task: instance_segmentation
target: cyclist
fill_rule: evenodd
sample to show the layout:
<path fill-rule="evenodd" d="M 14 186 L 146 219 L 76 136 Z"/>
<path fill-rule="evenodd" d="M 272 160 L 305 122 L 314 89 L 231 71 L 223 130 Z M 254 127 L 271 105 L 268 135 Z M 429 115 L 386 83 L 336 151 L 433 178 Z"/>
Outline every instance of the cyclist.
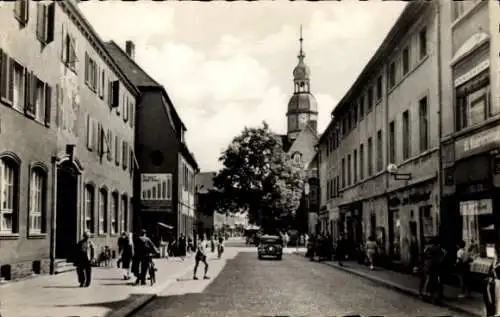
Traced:
<path fill-rule="evenodd" d="M 136 284 L 146 285 L 146 277 L 150 263 L 152 255 L 160 253 L 158 249 L 148 236 L 146 230 L 142 229 L 140 237 L 137 240 L 135 247 L 135 255 L 140 266 L 140 270 L 139 275 L 136 281 Z"/>

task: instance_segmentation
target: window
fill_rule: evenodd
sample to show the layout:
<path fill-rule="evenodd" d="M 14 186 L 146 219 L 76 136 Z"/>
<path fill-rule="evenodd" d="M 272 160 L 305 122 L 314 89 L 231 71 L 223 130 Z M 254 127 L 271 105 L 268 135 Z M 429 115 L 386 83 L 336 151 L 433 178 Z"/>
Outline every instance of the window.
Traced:
<path fill-rule="evenodd" d="M 371 111 L 371 110 L 373 106 L 373 87 L 371 87 L 368 89 L 367 96 L 367 105 L 368 107 L 367 112 Z"/>
<path fill-rule="evenodd" d="M 99 97 L 104 100 L 105 96 L 106 84 L 106 76 L 104 68 L 103 70 L 101 70 L 100 82 Z"/>
<path fill-rule="evenodd" d="M 423 97 L 419 102 L 419 120 L 420 152 L 423 152 L 429 149 L 429 133 L 428 110 L 428 102 L 427 97 Z"/>
<path fill-rule="evenodd" d="M 369 138 L 368 141 L 368 173 L 367 171 L 368 176 L 372 176 L 373 172 L 373 149 L 372 138 Z"/>
<path fill-rule="evenodd" d="M 383 170 L 383 145 L 382 132 L 380 129 L 377 133 L 377 171 L 379 171 Z"/>
<path fill-rule="evenodd" d="M 419 33 L 419 45 L 420 59 L 422 59 L 427 56 L 428 52 L 427 33 L 427 28 L 423 28 Z"/>
<path fill-rule="evenodd" d="M 343 189 L 346 185 L 346 173 L 345 158 L 342 158 L 341 165 L 342 163 L 342 172 L 341 170 L 342 176 L 342 187 Z"/>
<path fill-rule="evenodd" d="M 479 124 L 491 116 L 491 104 L 490 83 L 489 72 L 486 71 L 472 79 L 468 82 L 456 88 L 456 105 L 455 103 L 456 111 L 456 127 L 457 131 L 473 125 Z"/>
<path fill-rule="evenodd" d="M 122 167 L 125 171 L 128 167 L 129 159 L 128 154 L 129 156 L 129 149 L 128 144 L 126 141 L 122 141 Z"/>
<path fill-rule="evenodd" d="M 35 117 L 38 121 L 42 121 L 44 120 L 45 112 L 45 85 L 43 82 L 36 78 L 34 78 L 35 96 Z"/>
<path fill-rule="evenodd" d="M 85 231 L 90 233 L 94 233 L 94 206 L 95 198 L 94 187 L 90 184 L 85 187 Z"/>
<path fill-rule="evenodd" d="M 55 3 L 46 4 L 38 2 L 37 5 L 37 17 L 36 34 L 39 41 L 44 44 L 50 44 L 54 39 L 54 32 L 55 10 Z"/>
<path fill-rule="evenodd" d="M 130 100 L 129 109 L 130 112 L 129 117 L 129 124 L 132 129 L 134 126 L 135 107 L 135 104 L 133 98 Z"/>
<path fill-rule="evenodd" d="M 118 193 L 114 192 L 112 195 L 111 204 L 111 234 L 117 234 L 119 230 L 118 225 L 119 225 L 118 220 L 119 222 L 119 198 Z"/>
<path fill-rule="evenodd" d="M 409 72 L 410 68 L 410 54 L 409 47 L 405 47 L 403 50 L 402 55 L 403 73 L 403 75 L 405 75 Z"/>
<path fill-rule="evenodd" d="M 422 236 L 421 240 L 424 241 L 429 241 L 429 237 L 430 238 L 434 236 L 434 218 L 432 212 L 432 206 L 430 205 L 425 205 L 427 206 L 423 206 L 419 207 L 419 215 L 422 225 L 421 224 L 422 230 Z"/>
<path fill-rule="evenodd" d="M 62 60 L 65 65 L 69 68 L 74 71 L 76 71 L 76 64 L 77 60 L 76 49 L 76 42 L 75 38 L 71 36 L 72 35 L 66 33 L 66 34 L 63 40 L 64 41 L 62 55 Z"/>
<path fill-rule="evenodd" d="M 29 17 L 29 1 L 27 0 L 20 0 L 15 2 L 14 13 L 15 13 L 15 17 L 19 22 L 21 26 L 25 26 L 27 24 Z"/>
<path fill-rule="evenodd" d="M 359 154 L 359 160 L 360 180 L 364 179 L 364 145 L 362 144 L 360 145 Z"/>
<path fill-rule="evenodd" d="M 14 108 L 19 111 L 24 111 L 25 103 L 25 76 L 26 71 L 24 67 L 16 62 L 12 60 L 11 69 L 11 75 L 13 79 L 10 83 L 13 94 L 12 104 Z"/>
<path fill-rule="evenodd" d="M 85 56 L 85 70 L 84 74 L 85 82 L 90 89 L 95 92 L 97 91 L 98 85 L 98 72 L 99 72 L 97 64 L 89 55 L 86 51 Z"/>
<path fill-rule="evenodd" d="M 482 199 L 478 200 L 460 201 L 460 213 L 463 219 L 462 238 L 468 245 L 468 247 L 472 247 L 474 253 L 482 257 L 492 258 L 494 255 L 493 249 L 496 241 L 495 233 L 495 223 L 492 208 L 492 199 Z"/>
<path fill-rule="evenodd" d="M 45 213 L 45 183 L 46 179 L 45 177 L 45 173 L 39 169 L 33 169 L 31 173 L 30 186 L 29 211 L 29 234 L 39 234 L 44 232 L 45 227 L 44 223 L 45 219 L 44 215 Z"/>
<path fill-rule="evenodd" d="M 347 185 L 349 186 L 351 185 L 352 175 L 352 168 L 351 155 L 349 154 L 347 158 Z"/>
<path fill-rule="evenodd" d="M 362 97 L 359 98 L 359 119 L 362 120 L 364 116 L 364 109 L 365 105 L 364 100 L 365 99 L 363 95 Z"/>
<path fill-rule="evenodd" d="M 357 103 L 354 103 L 353 105 L 353 109 L 352 111 L 354 126 L 357 124 L 358 118 L 358 107 Z"/>
<path fill-rule="evenodd" d="M 116 80 L 110 83 L 111 91 L 110 95 L 111 97 L 111 107 L 116 108 L 117 108 L 117 113 L 119 114 L 120 94 L 120 89 L 119 91 L 120 85 L 120 84 L 118 80 Z"/>
<path fill-rule="evenodd" d="M 376 91 L 376 97 L 377 101 L 381 100 L 382 98 L 383 91 L 382 82 L 382 77 L 381 75 L 377 78 Z"/>
<path fill-rule="evenodd" d="M 358 173 L 357 165 L 358 161 L 357 154 L 357 150 L 355 149 L 353 153 L 353 182 L 356 183 L 357 183 Z"/>
<path fill-rule="evenodd" d="M 396 148 L 395 129 L 395 121 L 391 121 L 389 125 L 389 163 L 396 163 Z"/>
<path fill-rule="evenodd" d="M 17 190 L 17 166 L 10 160 L 5 158 L 0 160 L 0 215 L 0 233 L 17 233 L 17 212 L 16 208 Z"/>
<path fill-rule="evenodd" d="M 107 209 L 108 205 L 108 195 L 107 191 L 104 188 L 100 190 L 99 205 L 99 210 L 98 217 L 99 221 L 98 234 L 102 234 L 107 232 L 107 223 L 108 213 Z"/>
<path fill-rule="evenodd" d="M 125 195 L 122 196 L 122 201 L 121 205 L 122 209 L 121 226 L 122 230 L 124 231 L 128 231 L 129 212 L 128 211 L 128 197 Z"/>
<path fill-rule="evenodd" d="M 120 165 L 120 161 L 122 158 L 120 150 L 121 150 L 121 144 L 119 136 L 115 135 L 115 153 L 114 151 L 115 159 L 115 165 L 118 166 Z"/>
<path fill-rule="evenodd" d="M 453 10 L 453 16 L 454 20 L 455 20 L 461 17 L 466 13 L 472 9 L 477 4 L 481 2 L 481 0 L 469 0 L 467 1 L 454 1 L 452 2 Z"/>
<path fill-rule="evenodd" d="M 392 88 L 395 86 L 396 82 L 396 66 L 395 62 L 392 62 L 389 67 L 389 87 Z"/>
<path fill-rule="evenodd" d="M 405 160 L 409 158 L 411 153 L 410 140 L 410 124 L 409 111 L 405 111 L 402 116 L 402 126 L 403 156 L 403 160 Z"/>

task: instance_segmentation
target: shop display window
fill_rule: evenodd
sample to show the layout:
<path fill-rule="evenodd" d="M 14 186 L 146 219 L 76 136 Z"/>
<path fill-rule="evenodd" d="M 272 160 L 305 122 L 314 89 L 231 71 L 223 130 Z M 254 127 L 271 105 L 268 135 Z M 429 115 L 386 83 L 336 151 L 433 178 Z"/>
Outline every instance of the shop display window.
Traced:
<path fill-rule="evenodd" d="M 471 248 L 472 252 L 481 257 L 487 257 L 489 258 L 494 256 L 495 235 L 494 230 L 494 218 L 492 212 L 492 199 L 484 199 L 478 200 L 464 201 L 460 202 L 460 211 L 463 220 L 462 229 L 462 238 L 466 243 L 468 248 Z"/>

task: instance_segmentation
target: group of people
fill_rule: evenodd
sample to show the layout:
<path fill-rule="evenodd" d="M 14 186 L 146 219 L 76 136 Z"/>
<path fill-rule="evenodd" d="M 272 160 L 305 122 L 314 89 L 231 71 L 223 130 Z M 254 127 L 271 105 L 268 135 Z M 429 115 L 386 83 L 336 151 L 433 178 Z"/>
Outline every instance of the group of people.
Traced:
<path fill-rule="evenodd" d="M 141 230 L 140 234 L 136 237 L 131 233 L 123 232 L 118 240 L 118 250 L 119 256 L 116 264 L 123 270 L 123 280 L 129 280 L 133 274 L 136 278 L 135 284 L 145 285 L 147 276 L 148 269 L 154 255 L 159 255 L 160 251 L 148 236 L 146 230 Z M 78 242 L 73 260 L 77 272 L 78 282 L 80 287 L 89 287 L 91 283 L 92 266 L 95 265 L 96 253 L 94 245 L 90 238 L 90 234 L 85 232 L 82 239 Z M 204 263 L 204 279 L 208 279 L 207 272 L 208 272 L 207 253 L 210 248 L 213 253 L 217 247 L 217 256 L 220 259 L 224 251 L 224 237 L 219 237 L 217 242 L 213 236 L 209 241 L 201 235 L 195 249 L 193 241 L 189 241 L 182 254 L 178 254 L 183 260 L 186 255 L 186 249 L 195 252 L 195 263 L 194 267 L 193 278 L 197 279 L 197 271 L 200 263 Z M 179 245 L 182 245 L 182 238 L 185 242 L 184 234 L 179 238 Z"/>

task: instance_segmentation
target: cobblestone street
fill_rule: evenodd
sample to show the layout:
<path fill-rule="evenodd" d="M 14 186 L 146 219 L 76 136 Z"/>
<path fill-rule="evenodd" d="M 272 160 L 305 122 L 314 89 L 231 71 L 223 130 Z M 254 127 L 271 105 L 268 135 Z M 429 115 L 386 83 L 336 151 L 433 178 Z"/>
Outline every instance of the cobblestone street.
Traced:
<path fill-rule="evenodd" d="M 317 316 L 334 315 L 338 316 L 356 314 L 363 316 L 441 316 L 450 315 L 460 317 L 466 316 L 421 301 L 417 299 L 378 285 L 357 276 L 336 269 L 324 264 L 309 261 L 301 256 L 285 254 L 282 261 L 270 260 L 258 260 L 255 248 L 228 248 L 227 261 L 213 260 L 209 262 L 212 279 L 207 281 L 193 281 L 190 272 L 161 294 L 156 299 L 133 316 L 139 317 L 174 316 L 221 316 L 300 315 Z"/>

